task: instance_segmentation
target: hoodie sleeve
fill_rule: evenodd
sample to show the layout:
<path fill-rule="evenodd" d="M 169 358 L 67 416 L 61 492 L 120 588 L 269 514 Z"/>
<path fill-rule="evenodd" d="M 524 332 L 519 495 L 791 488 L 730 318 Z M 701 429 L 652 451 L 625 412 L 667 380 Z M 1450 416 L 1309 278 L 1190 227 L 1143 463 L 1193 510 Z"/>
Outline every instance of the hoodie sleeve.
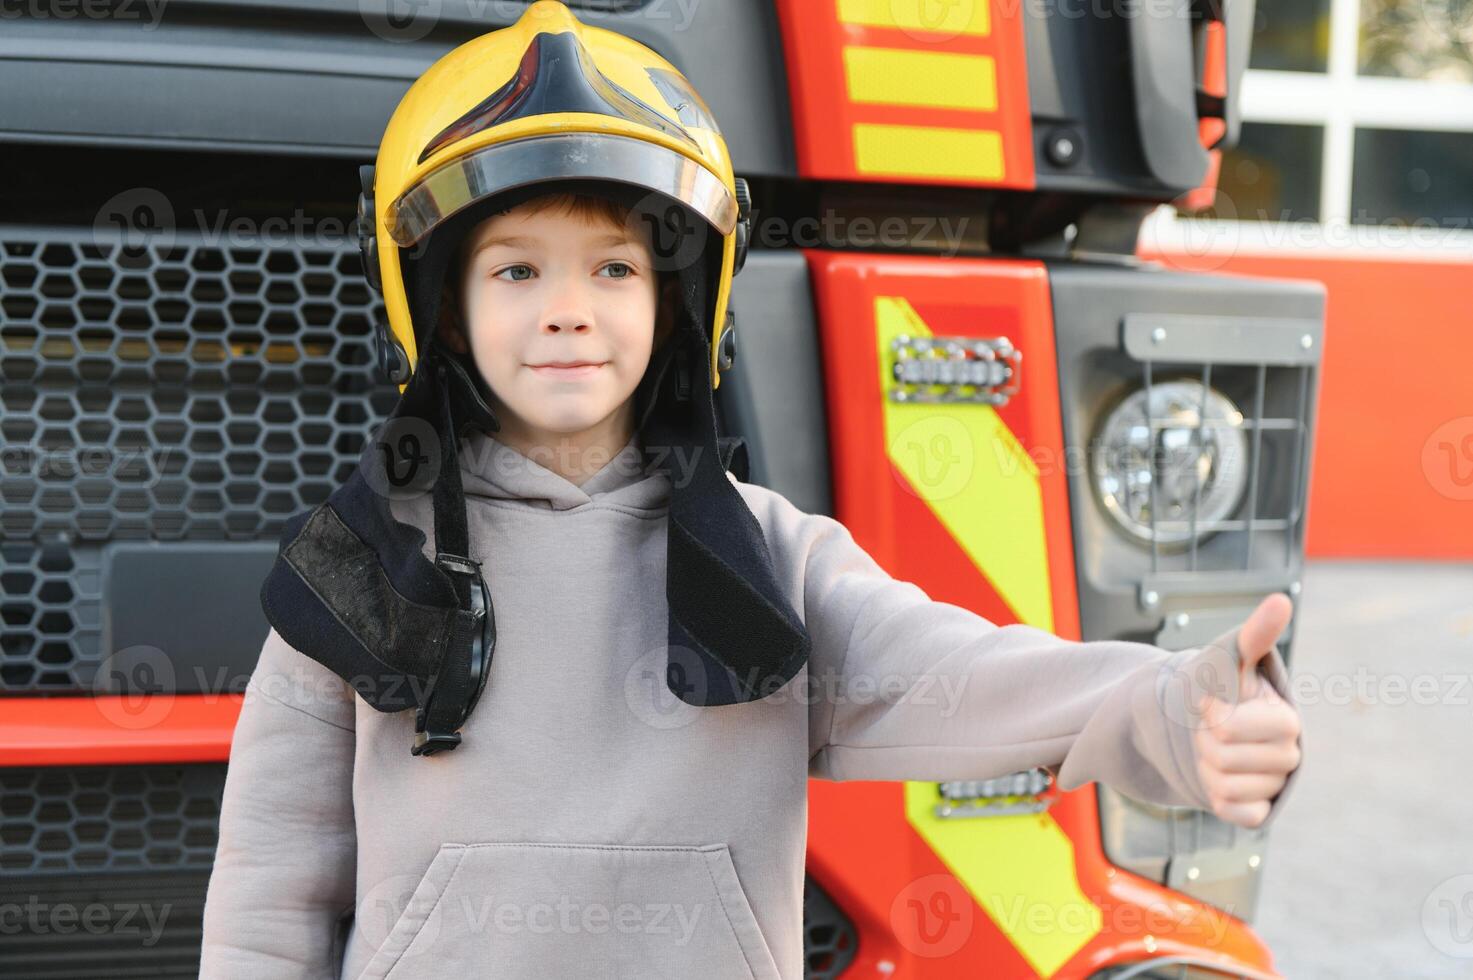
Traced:
<path fill-rule="evenodd" d="M 341 679 L 288 644 L 272 629 L 248 684 L 232 743 L 220 817 L 218 844 L 203 914 L 201 978 L 338 978 L 341 966 L 340 918 L 354 909 L 356 882 L 356 835 L 351 791 L 355 750 L 355 693 Z"/>
<path fill-rule="evenodd" d="M 1063 790 L 1098 781 L 1142 802 L 1212 809 L 1199 777 L 1183 681 L 1237 668 L 1236 627 L 1203 647 L 1172 652 L 1147 644 L 1124 641 L 1077 642 L 1025 625 L 997 625 L 963 607 L 931 599 L 918 585 L 890 577 L 855 541 L 841 522 L 795 510 L 791 532 L 799 536 L 804 557 L 803 606 L 812 644 L 811 657 L 810 776 L 833 780 L 963 780 L 991 778 L 1037 766 L 1053 769 Z M 1276 650 L 1259 669 L 1291 705 L 1287 670 Z M 1264 826 L 1278 814 L 1297 768 L 1273 801 Z M 1223 651 L 1231 651 L 1232 667 L 1224 667 Z"/>

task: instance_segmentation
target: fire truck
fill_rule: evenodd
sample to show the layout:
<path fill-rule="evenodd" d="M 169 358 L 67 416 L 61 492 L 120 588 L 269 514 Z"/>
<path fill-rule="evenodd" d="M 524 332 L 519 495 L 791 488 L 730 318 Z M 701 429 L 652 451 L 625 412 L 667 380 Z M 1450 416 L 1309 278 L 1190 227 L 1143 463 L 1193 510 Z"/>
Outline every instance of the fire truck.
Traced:
<path fill-rule="evenodd" d="M 723 0 L 567 0 L 584 21 L 635 37 L 675 63 L 707 98 L 751 192 L 752 248 L 734 287 L 735 367 L 716 392 L 725 428 L 748 443 L 748 478 L 842 521 L 890 573 L 999 623 L 1024 622 L 1072 639 L 1132 639 L 1174 649 L 1206 643 L 1273 590 L 1298 595 L 1325 314 L 1319 284 L 1192 271 L 1136 255 L 1142 220 L 1165 204 L 1188 210 L 1211 202 L 1218 159 L 1238 134 L 1238 92 L 1251 36 L 1253 0 Z M 12 977 L 192 976 L 233 724 L 267 625 L 255 599 L 286 517 L 319 503 L 346 475 L 398 392 L 380 373 L 374 325 L 384 315 L 364 281 L 353 226 L 359 179 L 403 90 L 444 51 L 522 15 L 514 0 L 267 0 L 38 0 L 6 8 L 0 68 L 6 194 L 0 237 L 0 548 L 0 974 Z M 967 783 L 812 782 L 805 922 L 810 977 L 1276 977 L 1270 952 L 1252 928 L 1268 836 L 1194 809 L 1153 806 L 1095 784 L 1065 793 L 1041 769 Z"/>

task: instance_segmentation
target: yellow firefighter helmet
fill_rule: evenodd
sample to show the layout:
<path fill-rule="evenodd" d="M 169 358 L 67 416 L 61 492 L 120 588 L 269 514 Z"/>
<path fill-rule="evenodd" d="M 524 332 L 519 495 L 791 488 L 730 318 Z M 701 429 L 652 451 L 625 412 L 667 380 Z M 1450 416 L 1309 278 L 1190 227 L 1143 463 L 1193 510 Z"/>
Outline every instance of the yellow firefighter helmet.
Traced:
<path fill-rule="evenodd" d="M 618 33 L 582 24 L 560 0 L 538 0 L 513 25 L 469 41 L 437 60 L 407 91 L 388 123 L 374 167 L 364 169 L 358 231 L 367 279 L 383 295 L 389 323 L 379 326 L 380 359 L 385 372 L 404 390 L 434 325 L 414 322 L 407 267 L 435 230 L 478 202 L 556 182 L 613 182 L 678 208 L 715 232 L 699 240 L 720 243 L 719 277 L 706 294 L 715 297 L 703 330 L 710 339 L 712 387 L 734 356 L 734 333 L 727 309 L 732 278 L 744 263 L 749 232 L 749 200 L 745 181 L 735 177 L 725 141 L 705 102 L 678 69 L 647 47 Z"/>

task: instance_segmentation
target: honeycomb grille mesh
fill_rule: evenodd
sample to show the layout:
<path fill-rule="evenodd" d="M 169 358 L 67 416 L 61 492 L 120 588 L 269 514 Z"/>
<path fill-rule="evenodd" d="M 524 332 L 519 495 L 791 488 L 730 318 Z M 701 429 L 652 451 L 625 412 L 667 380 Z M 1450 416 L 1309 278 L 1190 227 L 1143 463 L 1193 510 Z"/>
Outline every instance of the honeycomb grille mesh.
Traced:
<path fill-rule="evenodd" d="M 84 228 L 0 227 L 0 432 L 6 452 L 0 471 L 0 692 L 72 692 L 90 687 L 98 662 L 100 548 L 115 540 L 196 541 L 275 541 L 287 516 L 318 504 L 350 473 L 368 433 L 392 408 L 398 391 L 378 378 L 372 324 L 383 308 L 363 282 L 357 251 L 339 242 L 244 247 L 179 232 L 167 243 L 129 247 Z"/>
<path fill-rule="evenodd" d="M 195 765 L 105 766 L 0 769 L 0 884 L 19 876 L 63 873 L 177 870 L 209 870 L 216 847 L 220 801 L 227 767 L 220 764 Z"/>

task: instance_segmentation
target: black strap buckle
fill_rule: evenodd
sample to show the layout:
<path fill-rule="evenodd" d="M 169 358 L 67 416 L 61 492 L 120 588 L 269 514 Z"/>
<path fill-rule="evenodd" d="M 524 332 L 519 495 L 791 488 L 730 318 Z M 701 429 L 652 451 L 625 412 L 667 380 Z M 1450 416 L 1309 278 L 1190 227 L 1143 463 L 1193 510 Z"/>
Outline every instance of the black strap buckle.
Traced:
<path fill-rule="evenodd" d="M 462 742 L 458 730 L 469 716 L 485 687 L 495 642 L 494 617 L 488 589 L 480 570 L 481 563 L 467 557 L 446 553 L 437 553 L 436 565 L 446 572 L 471 577 L 470 610 L 460 610 L 460 615 L 469 615 L 472 622 L 468 632 L 467 693 L 460 708 L 451 712 L 453 723 L 447 731 L 443 725 L 431 723 L 430 717 L 444 665 L 460 653 L 447 647 L 442 660 L 441 671 L 431 678 L 425 698 L 416 711 L 415 740 L 411 750 L 412 755 L 429 755 L 458 746 Z"/>
<path fill-rule="evenodd" d="M 440 751 L 454 748 L 460 744 L 462 740 L 458 732 L 446 733 L 442 732 L 430 733 L 419 729 L 424 723 L 422 708 L 417 715 L 417 729 L 414 743 L 411 748 L 411 754 L 416 756 L 423 755 L 432 755 Z"/>

